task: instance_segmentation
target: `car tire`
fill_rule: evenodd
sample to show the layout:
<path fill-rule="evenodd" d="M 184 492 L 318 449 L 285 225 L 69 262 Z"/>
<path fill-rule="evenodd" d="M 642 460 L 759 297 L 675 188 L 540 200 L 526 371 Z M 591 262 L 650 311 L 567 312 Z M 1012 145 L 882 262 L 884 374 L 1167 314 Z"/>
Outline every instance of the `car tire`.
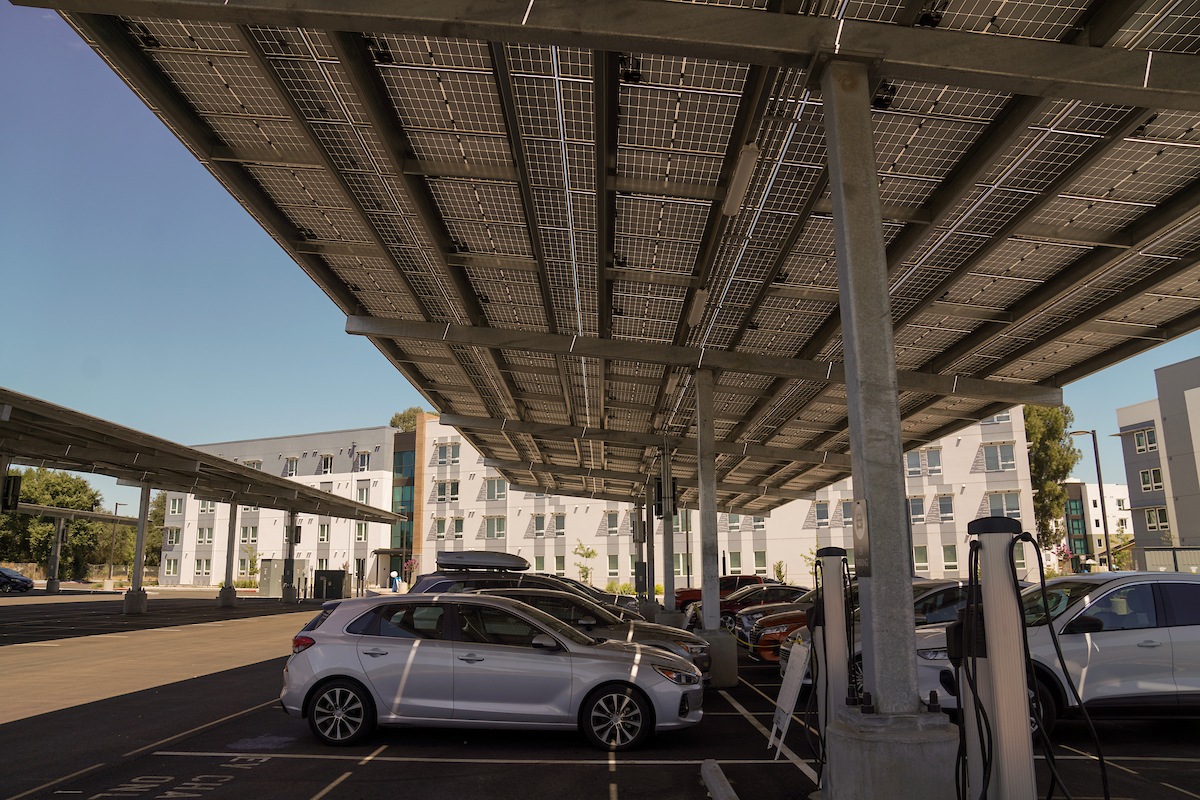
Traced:
<path fill-rule="evenodd" d="M 736 624 L 735 617 L 731 614 L 722 614 L 720 620 L 720 626 L 731 632 L 735 632 Z"/>
<path fill-rule="evenodd" d="M 630 750 L 639 747 L 652 733 L 654 726 L 653 708 L 644 695 L 632 686 L 616 684 L 600 687 L 589 695 L 581 707 L 579 725 L 589 743 L 603 750 L 614 752 Z"/>
<path fill-rule="evenodd" d="M 337 679 L 321 685 L 312 696 L 308 711 L 309 726 L 314 736 L 322 743 L 331 746 L 349 746 L 359 743 L 373 731 L 376 721 L 373 703 L 369 694 L 358 682 L 342 679 Z"/>
<path fill-rule="evenodd" d="M 1058 712 L 1057 706 L 1052 693 L 1040 679 L 1036 686 L 1036 697 L 1041 709 L 1042 724 L 1048 737 L 1052 733 L 1057 722 Z M 1030 727 L 1035 744 L 1041 739 L 1031 705 L 1030 718 Z M 1029 700 L 1033 701 L 1033 691 Z"/>
<path fill-rule="evenodd" d="M 0 592 L 6 593 L 10 593 L 12 590 L 11 584 L 6 583 L 0 586 Z"/>

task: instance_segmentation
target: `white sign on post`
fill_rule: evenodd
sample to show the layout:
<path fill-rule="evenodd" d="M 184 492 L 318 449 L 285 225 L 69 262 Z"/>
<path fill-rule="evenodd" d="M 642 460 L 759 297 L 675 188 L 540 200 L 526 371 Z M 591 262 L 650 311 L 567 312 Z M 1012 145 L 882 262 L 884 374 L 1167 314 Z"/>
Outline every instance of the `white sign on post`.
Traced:
<path fill-rule="evenodd" d="M 768 751 L 773 746 L 778 745 L 775 757 L 777 761 L 783 746 L 783 742 L 792 718 L 803 680 L 808 671 L 811 643 L 799 639 L 791 647 L 788 662 L 789 666 L 778 694 L 772 729 L 768 742 Z M 778 742 L 775 741 L 776 730 L 779 732 Z"/>

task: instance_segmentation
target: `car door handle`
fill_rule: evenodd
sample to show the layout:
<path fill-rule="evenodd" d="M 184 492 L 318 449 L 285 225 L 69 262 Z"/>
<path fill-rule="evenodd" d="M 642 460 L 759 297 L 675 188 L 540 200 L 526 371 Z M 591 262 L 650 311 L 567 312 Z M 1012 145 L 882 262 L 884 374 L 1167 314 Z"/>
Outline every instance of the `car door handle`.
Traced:
<path fill-rule="evenodd" d="M 1162 646 L 1165 642 L 1159 642 L 1148 640 L 1136 644 L 1138 647 L 1142 647 L 1149 648 Z"/>
<path fill-rule="evenodd" d="M 366 655 L 370 656 L 375 657 L 386 655 L 388 651 L 378 650 L 380 649 L 373 649 L 375 650 L 361 651 Z"/>
<path fill-rule="evenodd" d="M 471 663 L 479 662 L 485 659 L 472 653 L 458 658 L 458 659 L 466 662 Z"/>

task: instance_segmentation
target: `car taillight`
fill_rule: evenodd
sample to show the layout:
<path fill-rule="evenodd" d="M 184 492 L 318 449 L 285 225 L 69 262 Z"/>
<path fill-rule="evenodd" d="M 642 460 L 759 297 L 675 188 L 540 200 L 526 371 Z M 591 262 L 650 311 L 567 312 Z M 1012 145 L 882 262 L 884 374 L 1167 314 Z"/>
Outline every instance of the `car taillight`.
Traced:
<path fill-rule="evenodd" d="M 315 640 L 310 637 L 302 635 L 296 635 L 293 640 L 293 646 L 292 650 L 293 654 L 297 654 L 301 652 L 315 644 Z"/>

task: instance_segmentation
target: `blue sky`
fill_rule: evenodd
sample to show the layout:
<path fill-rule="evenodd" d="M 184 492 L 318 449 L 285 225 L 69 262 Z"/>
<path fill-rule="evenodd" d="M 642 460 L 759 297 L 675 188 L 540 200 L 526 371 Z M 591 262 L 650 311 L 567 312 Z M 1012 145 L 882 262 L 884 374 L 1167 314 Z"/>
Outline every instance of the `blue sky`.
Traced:
<path fill-rule="evenodd" d="M 387 424 L 393 412 L 426 402 L 364 338 L 345 335 L 342 314 L 137 98 L 55 13 L 0 2 L 0 166 L 0 386 L 186 444 Z M 1155 397 L 1153 370 L 1200 353 L 1200 333 L 1169 343 L 1066 388 L 1066 401 L 1074 410 L 1077 428 L 1098 430 L 1106 482 L 1125 481 L 1116 430 L 1115 408 Z M 136 491 L 96 479 L 108 503 L 136 503 Z M 1086 455 L 1075 471 L 1080 479 L 1096 480 L 1089 438 L 1077 442 Z"/>

